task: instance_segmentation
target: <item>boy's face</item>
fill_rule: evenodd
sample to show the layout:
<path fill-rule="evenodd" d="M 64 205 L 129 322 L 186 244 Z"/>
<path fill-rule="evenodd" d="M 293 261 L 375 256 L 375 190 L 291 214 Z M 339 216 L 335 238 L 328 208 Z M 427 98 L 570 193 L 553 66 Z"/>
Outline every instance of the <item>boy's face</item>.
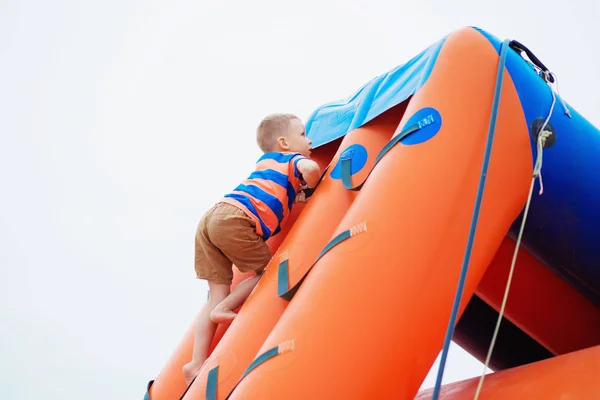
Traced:
<path fill-rule="evenodd" d="M 290 121 L 290 122 L 287 134 L 284 141 L 286 145 L 282 147 L 287 147 L 286 151 L 296 152 L 300 152 L 304 157 L 309 157 L 311 152 L 312 141 L 306 137 L 305 128 L 303 123 L 298 119 L 294 119 Z"/>

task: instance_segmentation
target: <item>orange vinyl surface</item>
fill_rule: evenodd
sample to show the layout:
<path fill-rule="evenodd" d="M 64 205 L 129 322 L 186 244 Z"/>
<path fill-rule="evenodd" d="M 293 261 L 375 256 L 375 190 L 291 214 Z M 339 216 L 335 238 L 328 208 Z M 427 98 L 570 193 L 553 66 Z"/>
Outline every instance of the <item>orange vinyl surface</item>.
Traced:
<path fill-rule="evenodd" d="M 427 141 L 412 145 L 398 144 L 379 163 L 337 228 L 335 235 L 365 222 L 368 230 L 334 247 L 315 266 L 262 346 L 258 355 L 283 344 L 286 351 L 267 360 L 244 377 L 231 396 L 231 400 L 262 399 L 412 399 L 441 349 L 451 310 L 471 221 L 487 136 L 499 57 L 489 42 L 473 29 L 463 29 L 447 37 L 428 80 L 409 102 L 397 133 L 417 111 L 433 106 L 442 116 L 441 130 Z M 533 165 L 527 127 L 515 88 L 509 75 L 505 73 L 496 131 L 475 241 L 460 310 L 464 309 L 511 225 L 526 203 Z"/>
<path fill-rule="evenodd" d="M 591 400 L 600 399 L 600 385 L 598 381 L 600 374 L 600 346 L 586 349 L 519 367 L 486 375 L 479 400 Z M 479 381 L 479 376 L 468 380 L 449 384 L 442 386 L 439 400 L 473 400 Z M 419 393 L 414 400 L 428 400 L 432 398 L 433 390 L 429 389 Z"/>

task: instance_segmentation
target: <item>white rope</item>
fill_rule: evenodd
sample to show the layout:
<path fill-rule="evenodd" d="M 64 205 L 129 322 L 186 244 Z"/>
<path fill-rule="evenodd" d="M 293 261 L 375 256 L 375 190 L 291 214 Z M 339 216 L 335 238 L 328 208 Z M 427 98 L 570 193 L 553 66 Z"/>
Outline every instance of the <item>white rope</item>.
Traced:
<path fill-rule="evenodd" d="M 538 134 L 537 147 L 537 154 L 536 161 L 534 165 L 532 187 L 534 183 L 536 178 L 539 177 L 540 185 L 540 189 L 539 194 L 541 195 L 543 192 L 543 182 L 541 172 L 542 165 L 543 159 L 543 148 L 548 137 L 551 136 L 551 132 L 545 129 L 549 121 L 554 110 L 555 105 L 556 101 L 556 96 L 553 89 L 550 86 L 550 90 L 552 94 L 552 101 L 549 113 L 544 123 L 540 129 Z"/>
<path fill-rule="evenodd" d="M 478 400 L 483 384 L 484 380 L 495 344 L 499 330 L 500 325 L 503 315 L 513 274 L 519 247 L 524 229 L 525 223 L 529 209 L 534 185 L 536 177 L 533 177 L 529 192 L 528 200 L 526 205 L 522 222 L 513 256 L 509 274 L 502 303 L 494 332 L 485 362 L 483 372 L 480 378 L 476 393 L 474 399 Z"/>
<path fill-rule="evenodd" d="M 552 95 L 552 103 L 547 117 L 538 134 L 537 145 L 537 156 L 533 171 L 533 175 L 525 208 L 511 264 L 503 298 L 497 321 L 484 366 L 483 372 L 480 378 L 475 395 L 474 400 L 478 399 L 480 394 L 495 344 L 505 309 L 518 254 L 531 201 L 536 178 L 540 179 L 540 189 L 539 194 L 543 194 L 543 185 L 541 172 L 543 159 L 543 149 L 548 138 L 552 135 L 551 131 L 545 129 L 553 113 L 556 100 L 556 96 L 552 87 L 548 81 Z M 566 114 L 570 117 L 570 114 L 563 101 L 563 105 Z M 554 76 L 556 82 L 556 76 Z"/>
<path fill-rule="evenodd" d="M 554 73 L 550 72 L 549 71 L 549 75 L 553 77 L 556 84 L 556 92 L 558 95 L 561 101 L 565 114 L 570 118 L 571 118 L 571 114 L 570 111 L 567 106 L 565 101 L 564 100 L 560 95 L 558 80 L 558 78 Z"/>

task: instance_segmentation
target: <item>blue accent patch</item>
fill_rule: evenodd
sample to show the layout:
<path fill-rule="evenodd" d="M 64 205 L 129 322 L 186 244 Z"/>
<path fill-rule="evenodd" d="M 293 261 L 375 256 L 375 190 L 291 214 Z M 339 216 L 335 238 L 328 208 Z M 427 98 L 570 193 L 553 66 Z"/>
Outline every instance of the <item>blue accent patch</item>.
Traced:
<path fill-rule="evenodd" d="M 438 133 L 441 128 L 442 122 L 442 118 L 438 110 L 432 107 L 428 107 L 418 111 L 406 122 L 405 126 L 410 126 L 414 124 L 419 124 L 420 129 L 400 140 L 400 142 L 405 145 L 413 145 L 422 143 L 434 137 Z"/>
<path fill-rule="evenodd" d="M 333 169 L 330 174 L 331 178 L 336 179 L 341 179 L 341 161 L 344 159 L 351 159 L 351 175 L 355 174 L 364 168 L 368 159 L 368 153 L 367 149 L 363 146 L 359 144 L 352 144 L 340 154 L 339 160 Z"/>

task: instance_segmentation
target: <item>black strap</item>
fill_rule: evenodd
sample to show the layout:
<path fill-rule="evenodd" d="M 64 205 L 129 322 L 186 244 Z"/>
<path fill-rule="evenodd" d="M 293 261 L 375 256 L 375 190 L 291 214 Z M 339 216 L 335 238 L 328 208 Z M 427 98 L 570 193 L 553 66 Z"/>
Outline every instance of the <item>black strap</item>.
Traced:
<path fill-rule="evenodd" d="M 150 380 L 147 385 L 147 387 L 146 392 L 144 396 L 144 400 L 151 400 L 150 397 L 149 391 L 154 382 L 154 380 Z"/>
<path fill-rule="evenodd" d="M 269 359 L 274 357 L 279 354 L 279 346 L 277 346 L 265 352 L 255 359 L 249 366 L 245 371 L 241 377 L 240 380 L 242 379 L 249 373 L 258 366 Z"/>
<path fill-rule="evenodd" d="M 319 254 L 314 262 L 307 270 L 296 284 L 289 289 L 289 262 L 287 259 L 280 262 L 278 269 L 278 296 L 289 302 L 293 297 L 307 276 L 310 271 L 315 265 L 327 252 L 340 243 L 348 239 L 354 235 L 362 232 L 367 229 L 358 227 L 354 227 L 342 232 L 330 241 Z"/>
<path fill-rule="evenodd" d="M 551 83 L 554 83 L 554 78 L 546 66 L 536 57 L 534 53 L 521 43 L 515 40 L 511 40 L 508 46 L 517 52 L 522 55 L 522 52 L 525 52 L 527 56 L 532 62 L 534 64 L 544 72 L 545 72 L 544 77 L 546 79 Z"/>
<path fill-rule="evenodd" d="M 278 296 L 283 298 L 289 301 L 286 297 L 289 292 L 289 264 L 288 259 L 284 259 L 286 260 L 281 261 L 278 267 Z"/>
<path fill-rule="evenodd" d="M 243 378 L 254 369 L 266 361 L 280 354 L 280 346 L 275 347 L 270 349 L 265 352 L 259 356 L 250 364 L 226 398 L 226 400 L 229 399 L 234 390 L 235 390 Z"/>
<path fill-rule="evenodd" d="M 397 143 L 411 134 L 434 122 L 434 117 L 431 115 L 420 121 L 405 128 L 388 142 L 376 157 L 373 167 L 363 182 L 356 186 L 352 185 L 351 175 L 352 153 L 351 153 L 346 157 L 340 158 L 341 176 L 344 187 L 349 190 L 358 191 L 362 188 L 378 163 Z"/>
<path fill-rule="evenodd" d="M 218 372 L 218 365 L 209 371 L 207 379 L 207 384 L 206 388 L 205 395 L 206 400 L 217 400 L 217 394 Z"/>

